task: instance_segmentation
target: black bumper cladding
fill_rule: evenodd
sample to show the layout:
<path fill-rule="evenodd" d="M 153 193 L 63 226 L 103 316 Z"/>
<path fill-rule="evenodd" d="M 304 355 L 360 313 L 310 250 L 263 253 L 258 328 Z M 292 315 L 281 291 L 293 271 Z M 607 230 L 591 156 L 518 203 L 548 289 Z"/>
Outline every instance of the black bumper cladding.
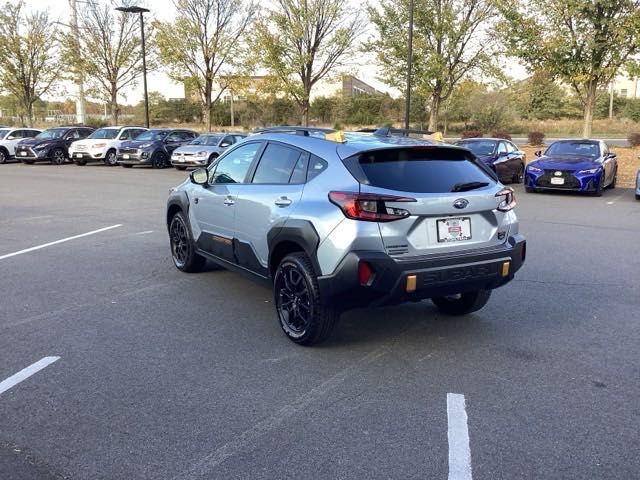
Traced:
<path fill-rule="evenodd" d="M 486 289 L 495 289 L 507 283 L 514 278 L 515 272 L 520 269 L 525 260 L 526 242 L 523 236 L 517 235 L 509 238 L 508 242 L 497 247 L 469 252 L 438 256 L 415 257 L 407 260 L 396 260 L 381 252 L 358 251 L 350 252 L 343 260 L 333 275 L 318 278 L 321 296 L 324 302 L 345 310 L 352 308 L 398 304 L 407 301 L 416 301 L 428 298 Z M 375 273 L 366 286 L 359 283 L 358 266 L 360 262 L 367 262 Z"/>

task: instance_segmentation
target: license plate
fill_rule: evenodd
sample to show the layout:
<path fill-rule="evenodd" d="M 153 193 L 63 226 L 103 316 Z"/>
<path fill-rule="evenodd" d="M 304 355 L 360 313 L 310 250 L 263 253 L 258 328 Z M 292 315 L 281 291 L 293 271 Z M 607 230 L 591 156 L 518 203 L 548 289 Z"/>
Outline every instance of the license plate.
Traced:
<path fill-rule="evenodd" d="M 129 159 L 130 157 L 130 155 L 128 154 L 123 154 L 123 159 Z"/>
<path fill-rule="evenodd" d="M 550 179 L 550 183 L 554 185 L 564 185 L 565 181 L 565 179 L 561 177 L 553 177 Z"/>
<path fill-rule="evenodd" d="M 77 158 L 82 158 L 83 155 L 80 153 L 76 153 L 75 156 Z"/>
<path fill-rule="evenodd" d="M 18 153 L 20 154 L 19 155 L 23 156 L 27 156 L 27 152 L 26 151 L 22 151 Z"/>
<path fill-rule="evenodd" d="M 457 218 L 449 218 L 437 220 L 438 243 L 444 243 L 457 242 L 470 240 L 472 238 L 471 233 L 471 222 L 469 217 L 461 217 Z"/>

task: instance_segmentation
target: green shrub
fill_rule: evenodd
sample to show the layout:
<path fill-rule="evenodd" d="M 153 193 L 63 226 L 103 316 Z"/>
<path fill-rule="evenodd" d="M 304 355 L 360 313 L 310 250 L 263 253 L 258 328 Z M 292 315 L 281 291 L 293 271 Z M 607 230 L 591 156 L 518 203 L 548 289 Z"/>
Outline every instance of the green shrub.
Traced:
<path fill-rule="evenodd" d="M 472 129 L 468 129 L 470 130 L 464 130 L 462 133 L 461 138 L 465 139 L 466 138 L 479 138 L 483 137 L 483 132 L 480 130 Z"/>
<path fill-rule="evenodd" d="M 640 133 L 636 132 L 629 134 L 627 139 L 629 143 L 632 147 L 636 147 L 640 146 Z"/>
<path fill-rule="evenodd" d="M 494 131 L 492 135 L 495 138 L 505 139 L 508 140 L 512 140 L 512 139 L 511 135 L 507 132 L 503 130 L 497 130 L 499 131 Z"/>

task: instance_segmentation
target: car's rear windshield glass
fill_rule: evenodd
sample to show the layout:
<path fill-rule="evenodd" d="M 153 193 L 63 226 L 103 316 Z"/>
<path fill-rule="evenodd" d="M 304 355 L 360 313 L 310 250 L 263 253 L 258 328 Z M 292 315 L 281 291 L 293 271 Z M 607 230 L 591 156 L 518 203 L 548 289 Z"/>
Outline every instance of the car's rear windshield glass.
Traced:
<path fill-rule="evenodd" d="M 406 192 L 427 193 L 442 193 L 456 191 L 461 188 L 467 190 L 486 187 L 495 184 L 495 180 L 491 177 L 490 173 L 486 171 L 461 150 L 450 148 L 430 147 L 432 148 L 389 149 L 364 152 L 344 162 L 347 167 L 361 183 L 387 189 Z"/>
<path fill-rule="evenodd" d="M 104 129 L 99 129 L 93 132 L 88 138 L 93 139 L 114 139 L 117 137 L 119 130 L 111 128 L 102 128 Z"/>
<path fill-rule="evenodd" d="M 154 131 L 150 130 L 145 132 L 141 134 L 134 139 L 137 141 L 154 140 L 161 140 L 165 138 L 169 132 L 167 131 Z"/>
<path fill-rule="evenodd" d="M 11 130 L 5 129 L 0 129 L 0 139 L 4 139 L 4 138 L 10 131 Z"/>
<path fill-rule="evenodd" d="M 487 140 L 488 141 L 479 141 L 457 142 L 456 145 L 471 150 L 475 155 L 482 156 L 487 156 L 493 154 L 496 146 L 496 142 Z"/>
<path fill-rule="evenodd" d="M 65 129 L 52 128 L 44 131 L 39 134 L 34 138 L 38 139 L 55 139 L 60 138 L 69 130 Z"/>
<path fill-rule="evenodd" d="M 577 141 L 575 142 L 557 142 L 551 145 L 546 151 L 546 155 L 562 155 L 585 156 L 595 158 L 600 156 L 600 151 L 599 144 L 595 142 L 581 142 Z"/>
<path fill-rule="evenodd" d="M 202 135 L 189 142 L 189 144 L 194 145 L 206 145 L 215 146 L 219 142 L 222 137 L 221 135 Z"/>

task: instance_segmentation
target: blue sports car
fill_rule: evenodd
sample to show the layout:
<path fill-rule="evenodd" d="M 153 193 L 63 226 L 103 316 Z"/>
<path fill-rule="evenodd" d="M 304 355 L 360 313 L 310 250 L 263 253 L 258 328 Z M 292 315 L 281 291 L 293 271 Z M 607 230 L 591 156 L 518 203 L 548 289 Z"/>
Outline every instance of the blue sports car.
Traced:
<path fill-rule="evenodd" d="M 563 140 L 552 143 L 543 154 L 539 151 L 535 153 L 538 158 L 527 165 L 525 177 L 525 183 L 526 191 L 533 192 L 544 190 L 565 190 L 581 192 L 590 192 L 596 196 L 601 196 L 604 188 L 615 188 L 618 167 L 616 155 L 610 151 L 606 143 L 599 140 L 588 140 Z"/>
<path fill-rule="evenodd" d="M 496 173 L 502 183 L 522 183 L 525 169 L 526 157 L 525 153 L 514 144 L 508 140 L 496 138 L 467 138 L 454 143 L 456 145 L 469 149 L 479 159 Z"/>

